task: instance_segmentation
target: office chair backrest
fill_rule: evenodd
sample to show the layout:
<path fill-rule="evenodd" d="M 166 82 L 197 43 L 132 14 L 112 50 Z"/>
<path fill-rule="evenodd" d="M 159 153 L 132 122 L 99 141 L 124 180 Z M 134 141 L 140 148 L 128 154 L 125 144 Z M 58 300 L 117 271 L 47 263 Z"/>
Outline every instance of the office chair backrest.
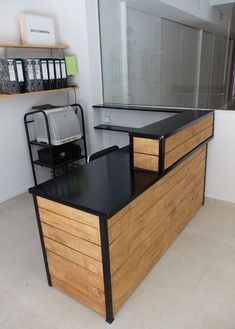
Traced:
<path fill-rule="evenodd" d="M 88 162 L 90 162 L 109 153 L 110 153 L 119 149 L 120 148 L 116 145 L 112 146 L 97 152 L 92 154 L 88 157 Z"/>

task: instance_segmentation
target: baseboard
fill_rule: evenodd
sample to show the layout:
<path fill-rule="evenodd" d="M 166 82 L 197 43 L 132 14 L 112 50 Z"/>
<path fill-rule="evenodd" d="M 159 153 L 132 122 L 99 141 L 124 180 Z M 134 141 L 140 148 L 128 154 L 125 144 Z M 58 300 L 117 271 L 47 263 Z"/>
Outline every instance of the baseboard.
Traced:
<path fill-rule="evenodd" d="M 9 200 L 19 196 L 27 192 L 28 192 L 28 188 L 21 190 L 16 192 L 0 198 L 0 204 L 1 204 Z"/>
<path fill-rule="evenodd" d="M 220 199 L 212 197 L 210 197 L 206 196 L 205 199 L 206 202 L 207 200 L 210 201 L 217 202 L 221 202 L 228 203 L 232 205 L 235 205 L 235 202 L 229 201 L 231 200 Z"/>

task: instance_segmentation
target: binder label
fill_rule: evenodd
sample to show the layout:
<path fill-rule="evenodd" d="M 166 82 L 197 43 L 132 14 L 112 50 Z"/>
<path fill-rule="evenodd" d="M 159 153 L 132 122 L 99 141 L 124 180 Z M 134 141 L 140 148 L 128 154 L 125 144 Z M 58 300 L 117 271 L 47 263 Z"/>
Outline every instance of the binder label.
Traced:
<path fill-rule="evenodd" d="M 66 74 L 65 62 L 63 61 L 61 61 L 61 68 L 62 74 L 62 78 L 66 78 L 67 77 Z"/>
<path fill-rule="evenodd" d="M 37 80 L 40 80 L 41 78 L 40 65 L 36 63 L 35 66 L 35 75 Z"/>
<path fill-rule="evenodd" d="M 56 74 L 56 78 L 60 79 L 61 78 L 61 74 L 60 65 L 59 61 L 55 61 L 55 66 Z"/>
<path fill-rule="evenodd" d="M 13 64 L 9 64 L 8 67 L 10 81 L 16 81 L 16 77 L 15 73 L 14 66 Z"/>
<path fill-rule="evenodd" d="M 48 74 L 47 65 L 46 61 L 43 61 L 42 64 L 42 72 L 43 78 L 44 80 L 48 80 Z"/>
<path fill-rule="evenodd" d="M 28 66 L 28 76 L 30 80 L 34 80 L 34 79 L 33 65 L 32 64 L 28 64 L 27 68 Z"/>
<path fill-rule="evenodd" d="M 53 61 L 50 61 L 48 62 L 49 66 L 49 73 L 50 79 L 55 79 L 54 70 L 54 68 Z"/>
<path fill-rule="evenodd" d="M 20 61 L 16 61 L 16 65 L 18 77 L 18 81 L 20 82 L 24 82 L 24 78 L 23 71 L 22 63 Z"/>

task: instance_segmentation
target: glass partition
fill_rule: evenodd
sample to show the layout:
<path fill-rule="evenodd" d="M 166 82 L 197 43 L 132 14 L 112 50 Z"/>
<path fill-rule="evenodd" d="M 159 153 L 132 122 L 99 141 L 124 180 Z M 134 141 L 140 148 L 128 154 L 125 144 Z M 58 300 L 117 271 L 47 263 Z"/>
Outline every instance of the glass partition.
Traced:
<path fill-rule="evenodd" d="M 232 108 L 231 102 L 234 97 L 232 92 L 233 76 L 233 44 L 224 29 L 220 31 L 218 27 L 207 31 L 205 26 L 201 26 L 188 16 L 184 19 L 184 15 L 178 11 L 172 11 L 169 5 L 164 5 L 162 1 L 144 0 L 99 0 L 101 47 L 104 103 L 176 107 L 223 108 Z"/>

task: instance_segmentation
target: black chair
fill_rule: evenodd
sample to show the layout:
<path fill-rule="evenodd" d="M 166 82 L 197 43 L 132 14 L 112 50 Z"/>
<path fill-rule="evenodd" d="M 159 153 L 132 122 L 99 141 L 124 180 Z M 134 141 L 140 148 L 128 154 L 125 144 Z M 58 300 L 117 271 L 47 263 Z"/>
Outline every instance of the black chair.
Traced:
<path fill-rule="evenodd" d="M 92 154 L 88 157 L 88 162 L 90 162 L 98 158 L 110 153 L 119 149 L 120 148 L 116 145 L 112 146 L 97 152 Z"/>

